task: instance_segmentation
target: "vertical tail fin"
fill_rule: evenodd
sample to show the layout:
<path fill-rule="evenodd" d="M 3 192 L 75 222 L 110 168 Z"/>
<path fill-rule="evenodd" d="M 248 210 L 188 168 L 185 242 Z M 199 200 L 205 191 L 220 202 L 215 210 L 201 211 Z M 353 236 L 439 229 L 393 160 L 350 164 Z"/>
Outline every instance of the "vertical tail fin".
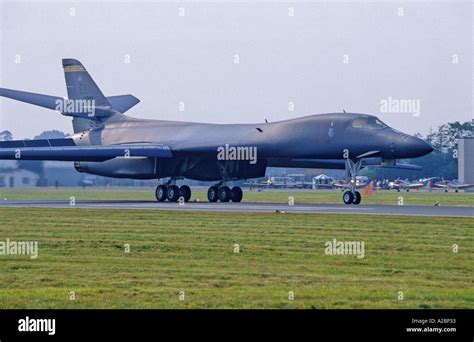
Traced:
<path fill-rule="evenodd" d="M 82 64 L 78 60 L 72 59 L 63 59 L 62 63 L 65 75 L 68 97 L 71 100 L 83 100 L 94 101 L 96 107 L 110 107 L 110 103 L 99 88 Z"/>
<path fill-rule="evenodd" d="M 69 116 L 73 117 L 73 128 L 75 134 L 96 127 L 106 120 L 110 117 L 125 119 L 125 116 L 121 115 L 141 101 L 131 94 L 106 97 L 104 95 L 82 64 L 82 63 L 75 59 L 63 59 L 62 63 L 65 75 L 68 97 L 67 101 L 61 97 L 47 95 L 27 92 L 3 88 L 0 88 L 0 96 L 27 103 L 58 111 L 63 115 Z"/>
<path fill-rule="evenodd" d="M 87 101 L 97 108 L 110 108 L 110 104 L 107 99 L 80 61 L 68 58 L 62 60 L 67 90 L 68 98 L 70 100 L 78 100 Z M 87 118 L 75 117 L 73 119 L 73 130 L 75 133 L 87 130 L 91 128 L 96 120 Z"/>

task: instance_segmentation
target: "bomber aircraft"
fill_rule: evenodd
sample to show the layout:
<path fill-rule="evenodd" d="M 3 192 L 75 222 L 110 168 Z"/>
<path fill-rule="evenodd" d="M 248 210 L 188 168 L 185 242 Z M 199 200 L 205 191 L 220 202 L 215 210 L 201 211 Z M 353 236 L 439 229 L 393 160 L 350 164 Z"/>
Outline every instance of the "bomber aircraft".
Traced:
<path fill-rule="evenodd" d="M 74 134 L 65 139 L 17 140 L 0 142 L 0 159 L 21 160 L 48 160 L 73 161 L 78 172 L 110 177 L 140 179 L 170 179 L 156 188 L 156 201 L 177 201 L 181 198 L 188 202 L 191 197 L 191 189 L 186 185 L 178 187 L 175 181 L 184 178 L 196 180 L 217 182 L 208 188 L 208 201 L 241 202 L 243 195 L 241 188 L 236 186 L 231 188 L 227 185 L 234 181 L 264 177 L 267 167 L 345 169 L 350 184 L 355 184 L 355 179 L 362 168 L 371 165 L 400 168 L 420 169 L 414 165 L 397 163 L 397 159 L 416 158 L 429 153 L 434 149 L 422 140 L 391 128 L 373 115 L 350 113 L 334 113 L 314 115 L 269 123 L 239 124 L 219 124 L 137 119 L 123 114 L 140 101 L 131 95 L 105 96 L 82 64 L 77 59 L 63 59 L 62 63 L 65 75 L 68 98 L 0 88 L 1 96 L 54 110 L 72 118 Z M 344 204 L 360 204 L 362 195 L 352 186 L 343 194 Z"/>

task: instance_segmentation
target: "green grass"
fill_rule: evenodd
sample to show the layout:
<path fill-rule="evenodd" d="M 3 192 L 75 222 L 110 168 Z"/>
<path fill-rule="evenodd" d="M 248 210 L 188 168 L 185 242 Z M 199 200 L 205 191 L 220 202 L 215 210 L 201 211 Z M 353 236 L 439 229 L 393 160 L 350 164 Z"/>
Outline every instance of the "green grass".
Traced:
<path fill-rule="evenodd" d="M 61 188 L 57 189 L 51 188 L 14 189 L 0 188 L 0 200 L 8 199 L 13 200 L 44 199 L 69 201 L 69 197 L 73 196 L 78 200 L 155 200 L 154 188 L 138 188 L 132 189 L 108 188 Z M 416 190 L 411 192 L 379 191 L 369 196 L 363 195 L 362 204 L 379 205 L 398 205 L 399 197 L 403 197 L 404 205 L 434 205 L 437 201 L 443 206 L 467 206 L 474 207 L 474 193 L 460 193 L 437 191 L 429 192 Z M 327 191 L 301 190 L 275 190 L 259 192 L 244 190 L 244 202 L 260 202 L 287 203 L 291 195 L 296 203 L 342 204 L 342 192 L 337 190 Z M 192 200 L 207 201 L 207 192 L 203 190 L 193 190 Z"/>
<path fill-rule="evenodd" d="M 39 257 L 33 260 L 26 256 L 0 256 L 0 308 L 318 308 L 474 308 L 474 234 L 474 220 L 470 218 L 413 217 L 357 215 L 257 214 L 189 212 L 68 209 L 26 209 L 0 208 L 0 240 L 39 241 Z M 329 256 L 324 254 L 324 243 L 335 238 L 341 241 L 365 241 L 365 258 L 359 259 L 354 256 Z M 131 244 L 131 254 L 124 253 L 124 244 Z M 76 291 L 76 301 L 69 300 L 69 291 Z M 295 291 L 295 300 L 288 301 L 288 291 Z M 185 301 L 178 300 L 179 291 L 185 291 Z M 241 253 L 234 253 L 234 244 L 240 244 Z M 459 244 L 459 253 L 453 253 L 452 245 Z M 403 291 L 404 300 L 397 300 L 398 291 Z"/>

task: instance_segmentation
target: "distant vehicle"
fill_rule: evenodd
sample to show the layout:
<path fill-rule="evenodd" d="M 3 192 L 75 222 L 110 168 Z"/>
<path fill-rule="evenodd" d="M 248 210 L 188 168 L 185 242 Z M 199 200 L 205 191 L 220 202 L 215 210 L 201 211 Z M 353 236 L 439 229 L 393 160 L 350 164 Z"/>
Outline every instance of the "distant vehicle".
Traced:
<path fill-rule="evenodd" d="M 471 184 L 459 183 L 458 180 L 451 180 L 453 181 L 443 179 L 439 182 L 437 182 L 432 185 L 436 188 L 444 189 L 445 192 L 448 192 L 449 189 L 454 189 L 455 192 L 459 192 L 459 190 L 463 190 L 467 189 L 474 188 L 474 184 Z"/>
<path fill-rule="evenodd" d="M 330 189 L 334 187 L 333 185 L 334 179 L 333 177 L 328 176 L 324 174 L 320 174 L 312 179 L 312 185 L 314 189 Z"/>
<path fill-rule="evenodd" d="M 244 186 L 248 186 L 249 190 L 256 190 L 260 191 L 266 188 L 268 188 L 268 179 L 264 178 L 258 178 L 260 179 L 249 180 L 248 182 L 244 182 Z"/>
<path fill-rule="evenodd" d="M 293 178 L 287 176 L 285 177 L 273 176 L 268 179 L 267 184 L 269 188 L 289 188 L 294 187 L 295 181 Z"/>
<path fill-rule="evenodd" d="M 92 176 L 87 176 L 81 181 L 81 185 L 85 187 L 86 186 L 95 186 L 96 184 L 96 177 Z"/>
<path fill-rule="evenodd" d="M 293 180 L 293 181 L 286 185 L 290 188 L 305 189 L 311 189 L 313 184 L 314 183 L 305 181 L 306 179 L 306 175 L 304 174 L 288 174 L 287 177 L 288 177 Z"/>

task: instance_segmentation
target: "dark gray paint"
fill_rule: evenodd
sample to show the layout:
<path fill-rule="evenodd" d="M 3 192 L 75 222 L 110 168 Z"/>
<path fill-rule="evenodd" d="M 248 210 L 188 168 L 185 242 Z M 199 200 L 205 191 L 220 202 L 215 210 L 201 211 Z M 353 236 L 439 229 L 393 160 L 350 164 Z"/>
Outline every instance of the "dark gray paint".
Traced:
<path fill-rule="evenodd" d="M 113 177 L 144 179 L 171 177 L 213 181 L 223 181 L 263 177 L 268 166 L 285 167 L 334 168 L 345 168 L 346 157 L 353 161 L 368 157 L 380 164 L 394 166 L 396 159 L 419 157 L 432 151 L 432 147 L 420 139 L 399 132 L 381 123 L 375 116 L 351 113 L 336 113 L 315 115 L 271 123 L 249 124 L 215 124 L 136 119 L 122 114 L 140 101 L 132 95 L 105 96 L 79 60 L 67 58 L 62 60 L 69 100 L 95 100 L 95 115 L 90 117 L 92 111 L 90 107 L 86 112 L 66 112 L 61 114 L 72 116 L 75 134 L 72 138 L 76 146 L 72 147 L 57 146 L 46 148 L 29 147 L 19 148 L 21 155 L 20 159 L 74 160 L 77 171 Z M 54 110 L 59 97 L 0 88 L 0 95 Z M 233 147 L 256 148 L 258 161 L 253 164 L 247 160 L 218 160 L 218 148 L 226 145 Z M 17 150 L 0 149 L 0 159 L 15 159 Z M 364 120 L 373 124 L 368 127 L 354 127 L 354 120 Z M 126 151 L 131 152 L 132 158 L 125 158 Z M 94 150 L 90 145 L 99 147 Z"/>

